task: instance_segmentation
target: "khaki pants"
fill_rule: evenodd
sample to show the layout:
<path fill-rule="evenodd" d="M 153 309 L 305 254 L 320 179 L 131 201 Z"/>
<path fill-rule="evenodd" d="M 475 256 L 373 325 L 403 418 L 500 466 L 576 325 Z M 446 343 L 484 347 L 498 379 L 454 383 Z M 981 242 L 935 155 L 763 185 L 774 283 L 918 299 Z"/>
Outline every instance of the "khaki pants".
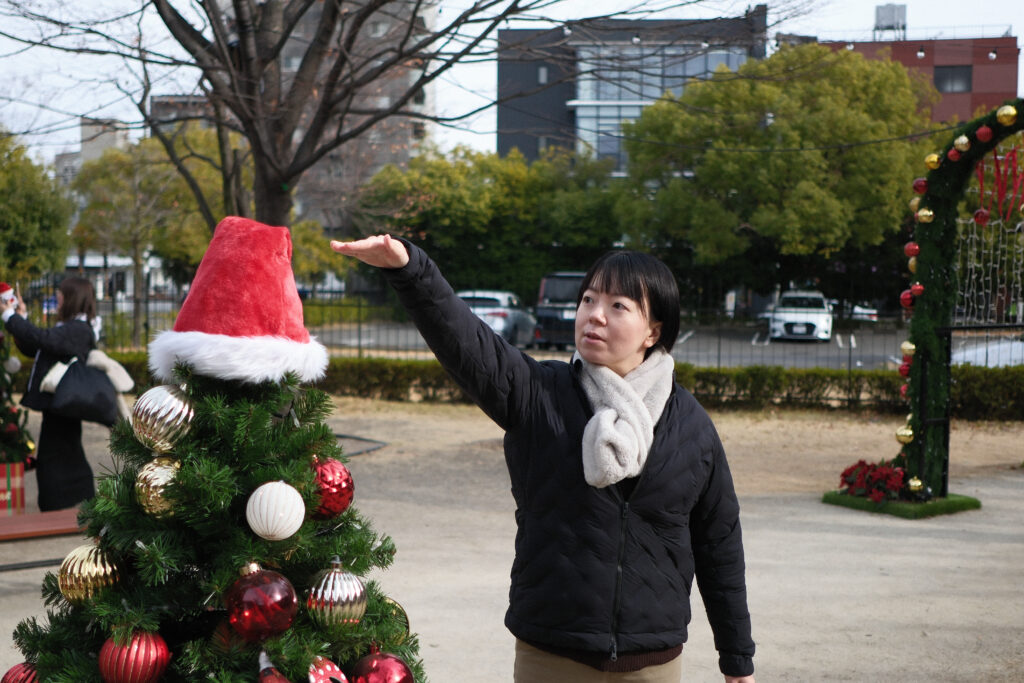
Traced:
<path fill-rule="evenodd" d="M 545 652 L 517 639 L 515 649 L 514 682 L 520 683 L 680 683 L 682 675 L 682 657 L 679 656 L 666 664 L 646 667 L 640 671 L 620 673 L 603 672 L 567 658 Z"/>

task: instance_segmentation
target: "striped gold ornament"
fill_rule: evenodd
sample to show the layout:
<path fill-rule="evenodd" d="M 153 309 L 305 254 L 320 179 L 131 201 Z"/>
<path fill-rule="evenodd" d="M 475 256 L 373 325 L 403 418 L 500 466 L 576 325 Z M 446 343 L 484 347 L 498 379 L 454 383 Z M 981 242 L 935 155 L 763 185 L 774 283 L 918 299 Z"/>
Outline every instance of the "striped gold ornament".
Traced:
<path fill-rule="evenodd" d="M 73 605 L 82 605 L 103 589 L 116 583 L 119 577 L 117 569 L 100 547 L 93 544 L 86 544 L 76 548 L 67 555 L 61 564 L 58 575 L 58 585 L 63 596 Z"/>

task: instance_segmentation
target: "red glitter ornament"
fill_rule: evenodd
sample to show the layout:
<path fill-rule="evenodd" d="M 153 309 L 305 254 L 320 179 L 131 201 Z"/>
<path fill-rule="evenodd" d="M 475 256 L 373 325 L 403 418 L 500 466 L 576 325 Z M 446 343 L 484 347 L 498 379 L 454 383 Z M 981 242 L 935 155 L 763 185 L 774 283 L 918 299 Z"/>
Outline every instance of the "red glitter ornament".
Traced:
<path fill-rule="evenodd" d="M 901 292 L 900 297 L 900 303 L 902 307 L 909 309 L 914 306 L 914 298 L 912 292 L 908 289 Z"/>
<path fill-rule="evenodd" d="M 918 282 L 916 282 L 911 284 L 910 289 L 911 294 L 915 297 L 919 297 L 923 294 L 925 290 L 924 285 Z"/>
<path fill-rule="evenodd" d="M 38 677 L 34 666 L 26 662 L 16 664 L 16 665 L 7 671 L 7 672 L 0 681 L 0 683 L 38 683 Z"/>
<path fill-rule="evenodd" d="M 989 142 L 993 136 L 993 132 L 991 128 L 985 125 L 981 125 L 975 132 L 976 139 L 980 142 L 985 143 Z"/>
<path fill-rule="evenodd" d="M 348 683 L 348 680 L 338 666 L 330 660 L 321 656 L 316 656 L 310 666 L 308 678 L 309 683 Z"/>
<path fill-rule="evenodd" d="M 920 246 L 915 241 L 911 241 L 906 243 L 904 247 L 904 252 L 907 257 L 913 257 L 917 256 L 920 252 Z"/>
<path fill-rule="evenodd" d="M 949 160 L 954 162 L 959 160 L 961 157 L 961 152 L 954 147 L 949 149 L 946 155 Z"/>
<path fill-rule="evenodd" d="M 903 357 L 903 363 L 908 364 L 912 364 L 913 360 L 913 356 L 911 355 L 904 354 Z"/>
<path fill-rule="evenodd" d="M 987 225 L 990 219 L 990 213 L 987 209 L 979 208 L 974 212 L 973 217 L 975 222 L 979 225 L 983 226 Z"/>
<path fill-rule="evenodd" d="M 928 184 L 926 178 L 922 177 L 917 177 L 913 182 L 912 186 L 915 193 L 922 195 L 926 193 L 928 188 Z"/>
<path fill-rule="evenodd" d="M 375 644 L 371 646 L 371 653 L 356 662 L 352 670 L 352 683 L 414 683 L 413 674 L 405 662 L 395 655 L 387 653 L 381 653 Z"/>
<path fill-rule="evenodd" d="M 899 366 L 898 371 L 900 375 L 904 377 L 908 377 L 910 373 L 911 369 L 911 365 L 907 363 L 904 363 Z"/>
<path fill-rule="evenodd" d="M 320 504 L 311 516 L 315 519 L 320 520 L 331 519 L 343 513 L 352 502 L 354 494 L 354 485 L 352 476 L 346 466 L 338 460 L 331 458 L 321 460 L 314 454 L 312 465 L 316 473 L 317 491 L 320 496 Z"/>
<path fill-rule="evenodd" d="M 282 575 L 272 570 L 262 570 L 257 563 L 250 563 L 243 571 L 243 576 L 234 583 L 224 596 L 231 626 L 248 642 L 256 642 L 281 633 L 291 626 L 298 608 L 297 596 L 291 583 Z"/>
<path fill-rule="evenodd" d="M 106 683 L 156 683 L 162 676 L 170 661 L 171 654 L 163 638 L 156 632 L 136 631 L 126 646 L 119 645 L 111 638 L 106 641 L 100 651 L 97 664 L 102 678 Z"/>

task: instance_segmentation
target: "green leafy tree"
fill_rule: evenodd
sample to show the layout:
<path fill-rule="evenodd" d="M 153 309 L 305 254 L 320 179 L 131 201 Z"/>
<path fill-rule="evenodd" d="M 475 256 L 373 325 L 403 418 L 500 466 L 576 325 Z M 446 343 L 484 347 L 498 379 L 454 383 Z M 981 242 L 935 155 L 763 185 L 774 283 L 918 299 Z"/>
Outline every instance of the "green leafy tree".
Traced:
<path fill-rule="evenodd" d="M 85 164 L 71 186 L 85 202 L 73 235 L 81 250 L 87 247 L 98 249 L 104 254 L 126 254 L 132 261 L 134 289 L 132 293 L 133 307 L 132 341 L 136 347 L 142 344 L 145 290 L 144 268 L 150 254 L 161 255 L 180 279 L 187 282 L 211 238 L 205 222 L 197 210 L 194 196 L 160 145 L 155 140 L 146 139 L 125 149 L 113 148 L 106 150 L 99 159 Z M 219 175 L 197 157 L 186 162 L 194 166 L 193 172 L 210 194 L 220 192 Z M 196 139 L 203 137 L 203 132 L 195 132 Z"/>
<path fill-rule="evenodd" d="M 13 137 L 0 130 L 0 266 L 4 278 L 13 285 L 44 273 L 63 270 L 68 247 L 68 223 L 71 212 L 71 203 L 43 166 L 35 164 L 28 156 L 24 147 Z"/>
<path fill-rule="evenodd" d="M 899 229 L 906 212 L 907 187 L 928 146 L 915 136 L 929 129 L 928 111 L 935 91 L 891 60 L 867 60 L 858 54 L 813 44 L 781 50 L 764 61 L 749 61 L 734 74 L 722 69 L 711 80 L 689 84 L 680 98 L 669 95 L 645 110 L 639 120 L 625 129 L 635 196 L 620 209 L 639 216 L 632 233 L 642 241 L 671 245 L 686 262 L 675 266 L 715 267 L 719 276 L 728 272 L 763 290 L 792 279 L 820 277 L 821 273 L 808 272 L 844 248 L 856 250 L 876 245 Z M 743 268 L 757 262 L 760 268 Z"/>
<path fill-rule="evenodd" d="M 426 249 L 441 266 L 455 287 L 509 289 L 528 301 L 535 299 L 540 276 L 549 270 L 585 268 L 600 253 L 612 247 L 622 234 L 614 212 L 617 191 L 607 163 L 556 153 L 530 164 L 517 151 L 506 157 L 460 149 L 449 158 L 425 156 L 413 159 L 405 173 L 391 166 L 384 169 L 363 189 L 361 225 L 364 233 L 387 230 L 406 237 Z"/>

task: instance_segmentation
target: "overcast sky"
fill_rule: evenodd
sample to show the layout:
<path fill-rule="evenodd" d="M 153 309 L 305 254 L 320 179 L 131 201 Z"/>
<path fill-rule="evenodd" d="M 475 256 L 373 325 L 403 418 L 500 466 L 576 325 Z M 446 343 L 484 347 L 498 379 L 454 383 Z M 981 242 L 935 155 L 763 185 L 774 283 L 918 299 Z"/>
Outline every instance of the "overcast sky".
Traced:
<path fill-rule="evenodd" d="M 53 104 L 56 111 L 17 109 L 0 101 L 0 123 L 11 129 L 32 128 L 45 121 L 53 128 L 45 137 L 23 138 L 37 158 L 49 162 L 56 153 L 78 149 L 78 122 L 59 113 L 68 111 L 89 116 L 137 119 L 137 114 L 119 93 L 81 87 L 82 71 L 92 61 L 44 53 L 18 54 L 0 40 L 0 95 L 30 92 Z M 1024 0 L 993 0 L 971 3 L 961 0 L 908 0 L 905 4 L 909 39 L 995 37 L 1009 33 L 1019 37 L 1024 30 Z M 779 23 L 778 7 L 802 0 L 769 1 L 769 40 L 779 32 L 815 35 L 824 40 L 871 40 L 876 6 L 883 4 L 870 0 L 812 0 L 806 15 Z M 496 66 L 491 63 L 469 67 L 461 67 L 436 89 L 439 110 L 456 105 L 461 113 L 490 100 L 495 90 Z M 462 124 L 463 130 L 439 130 L 435 138 L 443 150 L 461 144 L 489 152 L 495 149 L 495 116 L 493 108 Z M 646 8 L 668 4 L 674 0 L 565 0 L 547 12 L 555 18 L 565 20 L 638 6 Z M 703 0 L 686 9 L 678 9 L 665 16 L 673 18 L 703 18 L 715 16 L 738 16 L 757 3 L 725 0 Z M 443 0 L 439 18 L 469 4 L 472 0 Z M 89 0 L 96 3 L 136 6 L 137 0 Z M 1024 69 L 1019 68 L 1018 93 L 1024 93 Z"/>

